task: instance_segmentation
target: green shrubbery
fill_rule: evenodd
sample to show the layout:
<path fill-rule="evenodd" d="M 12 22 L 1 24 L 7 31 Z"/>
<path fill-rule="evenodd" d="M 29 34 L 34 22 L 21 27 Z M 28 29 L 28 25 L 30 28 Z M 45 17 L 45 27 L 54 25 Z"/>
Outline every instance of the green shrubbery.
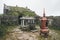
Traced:
<path fill-rule="evenodd" d="M 12 26 L 0 25 L 0 37 L 1 37 L 5 36 L 7 32 L 11 31 L 15 26 Z"/>
<path fill-rule="evenodd" d="M 50 27 L 51 29 L 60 30 L 60 16 L 55 16 L 57 17 L 53 17 L 52 25 L 50 25 Z"/>
<path fill-rule="evenodd" d="M 3 20 L 0 26 L 0 37 L 3 37 L 4 35 L 6 35 L 7 32 L 12 30 L 14 27 L 16 27 L 18 24 L 16 24 L 17 22 L 12 21 L 13 19 L 10 18 L 8 16 L 12 15 L 11 16 L 16 16 L 18 17 L 21 16 L 22 17 L 22 16 L 35 16 L 36 15 L 35 12 L 33 12 L 32 10 L 25 8 L 22 7 L 20 9 L 19 7 L 11 7 L 11 10 L 8 10 L 8 12 L 6 11 L 7 13 L 2 15 L 2 16 L 5 16 L 3 17 L 4 19 L 2 19 Z M 7 19 L 5 19 L 7 17 Z M 17 20 L 18 22 L 20 22 Z M 5 21 L 8 20 L 8 21 Z M 6 15 L 8 15 L 6 16 Z M 16 11 L 17 10 L 17 11 Z M 4 17 L 5 17 L 5 18 Z"/>

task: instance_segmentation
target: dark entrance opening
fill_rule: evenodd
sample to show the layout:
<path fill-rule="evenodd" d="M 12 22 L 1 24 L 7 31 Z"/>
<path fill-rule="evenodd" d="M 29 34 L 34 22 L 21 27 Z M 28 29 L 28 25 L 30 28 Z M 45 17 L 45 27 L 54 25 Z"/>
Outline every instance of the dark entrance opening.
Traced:
<path fill-rule="evenodd" d="M 18 21 L 19 25 L 21 24 L 21 20 L 20 19 L 23 15 L 24 14 L 20 14 L 18 17 Z"/>

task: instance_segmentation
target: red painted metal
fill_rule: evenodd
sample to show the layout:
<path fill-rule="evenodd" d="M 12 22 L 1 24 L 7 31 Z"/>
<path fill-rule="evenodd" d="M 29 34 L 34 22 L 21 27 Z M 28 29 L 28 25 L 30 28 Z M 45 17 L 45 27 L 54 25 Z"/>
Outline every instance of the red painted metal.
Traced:
<path fill-rule="evenodd" d="M 43 16 L 41 20 L 41 29 L 45 29 L 47 27 L 46 24 L 47 20 L 48 20 L 45 15 L 45 8 L 43 11 Z"/>
<path fill-rule="evenodd" d="M 40 29 L 41 27 L 40 32 L 44 34 L 45 33 L 46 35 L 49 31 L 47 26 L 47 22 L 48 20 L 45 15 L 45 8 L 43 11 L 43 17 L 41 19 L 41 25 Z"/>

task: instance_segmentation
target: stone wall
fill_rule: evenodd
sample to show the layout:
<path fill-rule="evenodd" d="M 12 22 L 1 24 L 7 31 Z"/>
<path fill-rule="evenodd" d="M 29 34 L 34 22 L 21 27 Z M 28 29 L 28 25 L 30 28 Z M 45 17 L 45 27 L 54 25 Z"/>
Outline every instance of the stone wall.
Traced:
<path fill-rule="evenodd" d="M 0 19 L 0 25 L 1 23 L 1 17 Z"/>
<path fill-rule="evenodd" d="M 18 16 L 14 16 L 8 15 L 2 15 L 4 16 L 0 17 L 0 24 L 8 25 L 15 24 L 13 25 L 18 25 Z"/>

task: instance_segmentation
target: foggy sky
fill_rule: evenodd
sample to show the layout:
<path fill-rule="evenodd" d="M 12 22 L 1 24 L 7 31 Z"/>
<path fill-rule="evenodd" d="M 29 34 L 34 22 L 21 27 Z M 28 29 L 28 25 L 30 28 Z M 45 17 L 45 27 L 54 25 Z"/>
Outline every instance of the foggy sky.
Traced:
<path fill-rule="evenodd" d="M 45 11 L 47 12 L 45 12 L 47 16 L 54 16 L 52 15 L 56 16 L 60 16 L 60 0 L 0 0 L 0 13 L 3 13 L 3 6 L 4 2 L 5 4 L 10 6 L 14 6 L 18 5 L 20 7 L 26 7 L 26 6 L 30 9 L 36 12 L 36 14 L 42 16 L 43 12 L 43 8 L 45 8 Z"/>

